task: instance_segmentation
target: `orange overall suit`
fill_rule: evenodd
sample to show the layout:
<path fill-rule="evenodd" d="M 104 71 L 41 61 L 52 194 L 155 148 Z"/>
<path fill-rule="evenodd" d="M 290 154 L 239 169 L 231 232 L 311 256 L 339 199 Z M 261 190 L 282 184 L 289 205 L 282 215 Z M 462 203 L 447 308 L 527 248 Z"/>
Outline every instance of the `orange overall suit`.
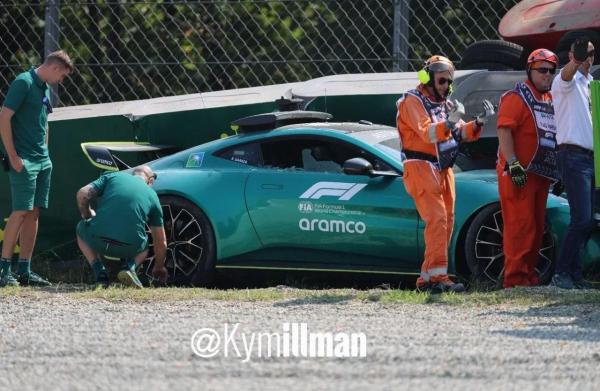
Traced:
<path fill-rule="evenodd" d="M 446 124 L 447 112 L 446 100 L 436 101 L 435 97 L 429 94 L 424 85 L 420 84 L 416 90 L 409 91 L 397 102 L 397 127 L 399 131 L 403 152 L 406 156 L 404 163 L 404 183 L 407 191 L 414 200 L 419 214 L 425 223 L 424 237 L 425 241 L 425 253 L 420 276 L 417 281 L 418 288 L 430 283 L 436 283 L 448 280 L 448 245 L 450 241 L 454 224 L 455 194 L 454 174 L 451 167 L 440 169 L 436 144 L 449 140 L 453 137 L 451 130 Z M 473 141 L 478 139 L 482 128 L 473 121 L 459 125 L 459 133 L 462 140 Z M 430 110 L 437 107 L 437 112 Z"/>
<path fill-rule="evenodd" d="M 506 168 L 507 164 L 506 156 L 499 150 L 497 167 L 498 183 L 504 228 L 503 229 L 503 245 L 505 260 L 505 265 L 503 287 L 507 288 L 518 286 L 531 286 L 540 284 L 535 269 L 539 259 L 539 250 L 542 244 L 545 221 L 545 209 L 551 180 L 528 169 L 526 184 L 521 188 L 514 185 Z M 501 98 L 498 113 L 497 128 L 510 128 L 514 144 L 515 155 L 524 167 L 529 167 L 539 148 L 539 131 L 533 116 L 534 111 L 526 101 L 527 89 L 531 92 L 534 99 L 551 105 L 552 98 L 550 93 L 541 93 L 536 90 L 531 82 L 519 83 L 515 90 L 508 91 Z M 524 93 L 519 92 L 519 86 Z"/>

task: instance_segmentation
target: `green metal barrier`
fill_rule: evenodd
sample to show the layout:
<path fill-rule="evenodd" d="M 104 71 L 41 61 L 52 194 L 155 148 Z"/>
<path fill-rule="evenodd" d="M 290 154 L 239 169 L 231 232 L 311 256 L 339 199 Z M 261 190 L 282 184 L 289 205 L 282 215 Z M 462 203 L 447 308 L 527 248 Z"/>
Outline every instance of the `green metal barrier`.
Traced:
<path fill-rule="evenodd" d="M 591 90 L 591 104 L 593 132 L 594 153 L 595 173 L 595 178 L 600 178 L 600 81 L 592 81 L 590 86 Z M 600 188 L 600 180 L 596 180 L 596 189 Z"/>

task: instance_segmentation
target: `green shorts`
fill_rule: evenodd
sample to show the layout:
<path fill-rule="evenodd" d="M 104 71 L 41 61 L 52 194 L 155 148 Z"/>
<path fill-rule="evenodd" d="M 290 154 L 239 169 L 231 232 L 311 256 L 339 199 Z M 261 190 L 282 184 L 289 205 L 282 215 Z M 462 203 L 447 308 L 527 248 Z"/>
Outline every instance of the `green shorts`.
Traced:
<path fill-rule="evenodd" d="M 126 243 L 110 237 L 101 233 L 97 233 L 94 224 L 89 220 L 81 220 L 77 225 L 76 230 L 77 236 L 82 240 L 95 252 L 105 256 L 117 258 L 131 258 L 144 251 L 148 248 L 148 241 L 147 237 L 144 241 L 136 243 Z"/>
<path fill-rule="evenodd" d="M 47 208 L 48 206 L 51 178 L 52 164 L 49 158 L 41 161 L 31 161 L 23 158 L 23 169 L 18 173 L 11 168 L 9 172 L 9 176 L 11 188 L 12 206 L 12 211 L 29 211 L 36 207 Z"/>

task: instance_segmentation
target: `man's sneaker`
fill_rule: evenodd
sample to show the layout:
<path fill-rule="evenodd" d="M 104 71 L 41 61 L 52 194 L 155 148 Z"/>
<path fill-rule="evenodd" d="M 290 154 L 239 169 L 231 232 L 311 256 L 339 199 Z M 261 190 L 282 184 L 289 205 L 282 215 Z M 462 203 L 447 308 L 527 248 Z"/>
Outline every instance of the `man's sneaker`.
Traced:
<path fill-rule="evenodd" d="M 568 274 L 562 273 L 558 274 L 554 274 L 551 281 L 549 285 L 563 289 L 573 289 L 574 287 L 573 282 L 571 278 Z"/>
<path fill-rule="evenodd" d="M 123 285 L 140 289 L 144 288 L 141 282 L 135 273 L 129 270 L 122 270 L 118 273 L 117 277 L 118 279 Z"/>
<path fill-rule="evenodd" d="M 7 275 L 4 275 L 0 276 L 0 287 L 11 286 L 19 286 L 19 283 L 12 273 L 9 272 Z"/>
<path fill-rule="evenodd" d="M 575 289 L 581 290 L 588 289 L 593 289 L 593 286 L 582 278 L 577 280 L 573 279 L 572 281 L 574 290 Z"/>
<path fill-rule="evenodd" d="M 109 287 L 110 283 L 108 275 L 105 271 L 97 277 L 95 283 L 95 288 L 98 289 L 106 289 Z"/>
<path fill-rule="evenodd" d="M 33 272 L 28 272 L 30 273 L 21 274 L 17 276 L 18 282 L 23 286 L 30 286 L 45 287 L 53 285 L 47 280 Z"/>

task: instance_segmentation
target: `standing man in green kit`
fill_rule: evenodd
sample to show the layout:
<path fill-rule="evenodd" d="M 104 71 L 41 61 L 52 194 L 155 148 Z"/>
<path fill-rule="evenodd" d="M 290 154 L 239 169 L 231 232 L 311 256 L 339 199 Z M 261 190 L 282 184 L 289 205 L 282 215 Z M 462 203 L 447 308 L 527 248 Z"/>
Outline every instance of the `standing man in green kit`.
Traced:
<path fill-rule="evenodd" d="M 14 286 L 19 285 L 46 286 L 51 285 L 47 280 L 32 272 L 30 265 L 37 234 L 40 208 L 47 208 L 52 166 L 48 151 L 48 114 L 52 112 L 50 97 L 49 84 L 62 83 L 65 77 L 73 71 L 74 67 L 70 58 L 63 50 L 49 53 L 42 65 L 19 74 L 10 86 L 0 112 L 0 133 L 5 155 L 9 161 L 9 174 L 12 203 L 12 211 L 5 228 L 0 264 L 0 286 Z M 18 239 L 21 248 L 16 278 L 11 271 L 11 260 Z"/>

